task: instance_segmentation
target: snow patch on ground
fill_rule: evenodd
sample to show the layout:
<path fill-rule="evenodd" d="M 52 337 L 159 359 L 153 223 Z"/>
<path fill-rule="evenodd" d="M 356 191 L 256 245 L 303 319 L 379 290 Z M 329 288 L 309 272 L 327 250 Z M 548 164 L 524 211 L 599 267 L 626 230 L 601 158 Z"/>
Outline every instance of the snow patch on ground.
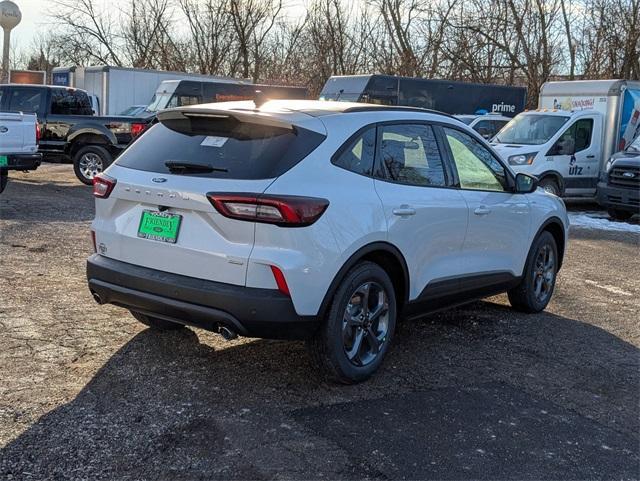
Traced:
<path fill-rule="evenodd" d="M 640 225 L 628 222 L 614 221 L 608 218 L 607 214 L 599 213 L 571 212 L 570 211 L 569 216 L 570 226 L 575 227 L 589 229 L 606 230 L 613 231 L 628 232 L 640 234 Z"/>

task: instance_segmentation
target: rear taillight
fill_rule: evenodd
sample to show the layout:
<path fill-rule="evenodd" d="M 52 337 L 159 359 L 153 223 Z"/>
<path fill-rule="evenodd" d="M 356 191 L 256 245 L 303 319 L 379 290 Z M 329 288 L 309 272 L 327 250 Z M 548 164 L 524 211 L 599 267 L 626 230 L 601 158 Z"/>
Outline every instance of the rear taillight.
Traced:
<path fill-rule="evenodd" d="M 39 145 L 39 143 L 41 139 L 41 127 L 39 123 L 37 121 L 35 124 L 35 131 L 36 141 L 36 145 Z"/>
<path fill-rule="evenodd" d="M 104 174 L 97 174 L 93 179 L 93 194 L 95 197 L 105 199 L 109 197 L 115 186 L 117 182 L 117 180 L 108 176 Z"/>
<path fill-rule="evenodd" d="M 146 124 L 142 123 L 132 123 L 131 126 L 131 134 L 132 138 L 134 138 L 138 136 L 145 130 L 146 126 Z"/>
<path fill-rule="evenodd" d="M 319 219 L 329 205 L 329 201 L 325 199 L 297 196 L 283 196 L 254 194 L 210 193 L 206 196 L 219 213 L 228 218 L 273 224 L 283 227 L 302 227 L 311 225 Z"/>

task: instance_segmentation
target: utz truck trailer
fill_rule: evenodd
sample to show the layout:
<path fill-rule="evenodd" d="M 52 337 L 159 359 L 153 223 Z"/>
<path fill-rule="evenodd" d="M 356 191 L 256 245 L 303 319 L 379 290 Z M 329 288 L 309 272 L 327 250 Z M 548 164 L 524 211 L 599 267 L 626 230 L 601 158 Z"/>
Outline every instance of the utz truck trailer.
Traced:
<path fill-rule="evenodd" d="M 523 112 L 510 121 L 492 140 L 494 147 L 516 172 L 527 172 L 540 178 L 540 185 L 552 193 L 569 197 L 595 197 L 599 178 L 605 174 L 608 160 L 617 152 L 624 150 L 640 133 L 640 82 L 623 80 L 595 80 L 591 81 L 570 81 L 548 82 L 542 85 L 539 98 L 539 108 L 534 111 Z"/>

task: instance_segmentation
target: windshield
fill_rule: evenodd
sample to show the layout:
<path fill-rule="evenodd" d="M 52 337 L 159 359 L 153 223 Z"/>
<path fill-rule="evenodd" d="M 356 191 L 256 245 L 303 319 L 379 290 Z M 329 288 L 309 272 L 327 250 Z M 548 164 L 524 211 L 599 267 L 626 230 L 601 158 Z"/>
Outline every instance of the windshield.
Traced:
<path fill-rule="evenodd" d="M 468 125 L 475 119 L 475 116 L 469 116 L 459 115 L 461 116 L 456 116 L 456 118 L 465 124 Z"/>
<path fill-rule="evenodd" d="M 627 151 L 640 152 L 640 135 L 638 135 L 633 141 L 626 149 Z"/>
<path fill-rule="evenodd" d="M 546 143 L 549 139 L 555 135 L 558 131 L 569 119 L 568 117 L 553 115 L 547 115 L 529 114 L 527 115 L 518 115 L 506 125 L 500 131 L 494 138 L 494 142 L 503 143 L 529 145 L 538 145 Z"/>
<path fill-rule="evenodd" d="M 146 108 L 147 111 L 151 112 L 155 112 L 177 105 L 170 105 L 170 101 L 173 95 L 172 93 L 156 93 L 150 104 Z"/>

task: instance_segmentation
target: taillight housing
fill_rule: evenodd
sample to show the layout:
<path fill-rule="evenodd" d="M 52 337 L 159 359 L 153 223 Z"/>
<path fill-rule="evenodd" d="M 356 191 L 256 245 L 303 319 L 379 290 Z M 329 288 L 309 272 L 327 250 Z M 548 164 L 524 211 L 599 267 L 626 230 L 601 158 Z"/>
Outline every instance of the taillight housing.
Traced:
<path fill-rule="evenodd" d="M 247 193 L 208 193 L 207 198 L 221 215 L 233 219 L 272 224 L 282 227 L 303 227 L 311 225 L 318 220 L 328 207 L 329 201 L 325 199 L 299 196 L 255 194 Z"/>
<path fill-rule="evenodd" d="M 39 143 L 41 139 L 41 128 L 40 124 L 36 121 L 35 126 L 35 131 L 36 145 L 39 145 Z"/>
<path fill-rule="evenodd" d="M 95 197 L 105 199 L 109 197 L 115 186 L 117 182 L 117 180 L 106 175 L 102 173 L 97 175 L 93 179 L 93 194 Z"/>
<path fill-rule="evenodd" d="M 132 138 L 134 138 L 138 136 L 145 130 L 147 125 L 143 123 L 132 123 L 131 126 L 130 130 Z"/>

